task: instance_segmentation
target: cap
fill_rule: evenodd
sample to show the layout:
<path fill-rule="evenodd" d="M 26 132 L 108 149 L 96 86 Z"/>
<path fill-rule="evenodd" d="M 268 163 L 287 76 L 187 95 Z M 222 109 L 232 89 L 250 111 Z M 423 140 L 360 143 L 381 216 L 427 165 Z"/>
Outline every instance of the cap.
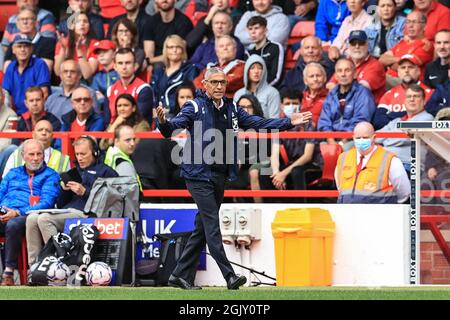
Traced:
<path fill-rule="evenodd" d="M 366 41 L 368 40 L 367 35 L 364 30 L 355 30 L 351 32 L 348 39 L 349 42 L 354 41 L 352 40 Z"/>
<path fill-rule="evenodd" d="M 26 43 L 31 45 L 32 43 L 32 39 L 28 35 L 22 34 L 18 34 L 14 37 L 13 44 L 24 43 Z"/>
<path fill-rule="evenodd" d="M 420 63 L 419 59 L 414 55 L 410 54 L 406 54 L 402 56 L 401 57 L 398 63 L 399 65 L 405 61 L 409 61 L 414 64 L 418 66 L 422 64 Z"/>
<path fill-rule="evenodd" d="M 98 50 L 114 50 L 116 49 L 116 45 L 110 40 L 100 40 L 102 41 L 95 42 L 94 45 L 94 53 Z"/>

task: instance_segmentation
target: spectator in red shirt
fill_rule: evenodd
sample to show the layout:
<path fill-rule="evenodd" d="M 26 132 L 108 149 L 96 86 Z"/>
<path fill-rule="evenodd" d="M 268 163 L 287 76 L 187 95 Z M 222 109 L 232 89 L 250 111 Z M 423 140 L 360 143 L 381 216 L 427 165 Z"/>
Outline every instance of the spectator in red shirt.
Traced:
<path fill-rule="evenodd" d="M 315 129 L 322 110 L 322 106 L 325 99 L 329 91 L 325 88 L 326 78 L 327 80 L 325 68 L 320 64 L 315 62 L 311 62 L 305 66 L 303 73 L 303 78 L 306 88 L 306 89 L 303 93 L 301 104 L 301 112 L 306 112 L 308 111 L 312 113 L 312 124 Z"/>
<path fill-rule="evenodd" d="M 111 115 L 110 119 L 110 123 L 114 122 L 116 118 L 116 110 L 115 105 L 117 97 L 123 93 L 127 93 L 133 96 L 137 103 L 138 108 L 144 119 L 148 121 L 151 126 L 152 121 L 154 101 L 153 91 L 150 85 L 134 75 L 138 67 L 134 53 L 131 48 L 120 48 L 116 53 L 114 58 L 115 68 L 120 78 L 111 86 L 107 89 L 107 94 L 109 101 L 109 106 Z"/>
<path fill-rule="evenodd" d="M 385 91 L 386 75 L 383 65 L 369 54 L 367 33 L 361 30 L 356 30 L 351 32 L 348 40 L 349 42 L 349 59 L 353 61 L 356 67 L 356 78 L 359 83 L 372 91 L 372 93 L 377 103 Z M 334 75 L 327 85 L 327 89 L 330 90 L 337 85 L 336 77 Z"/>
<path fill-rule="evenodd" d="M 69 33 L 68 37 L 62 37 L 56 45 L 55 54 L 55 60 L 54 71 L 57 76 L 59 76 L 61 63 L 65 60 L 70 59 L 77 61 L 80 66 L 82 72 L 83 78 L 87 80 L 93 76 L 97 70 L 98 66 L 98 62 L 93 52 L 95 43 L 98 42 L 94 38 L 90 25 L 89 19 L 86 13 L 81 12 L 75 14 L 73 20 L 68 21 Z"/>
<path fill-rule="evenodd" d="M 431 41 L 433 41 L 436 34 L 439 30 L 446 29 L 450 29 L 450 9 L 442 4 L 435 0 L 414 0 L 414 9 L 421 12 L 426 16 L 427 20 L 424 33 L 426 38 Z"/>
<path fill-rule="evenodd" d="M 401 83 L 397 73 L 398 63 L 402 56 L 406 54 L 410 54 L 415 56 L 421 68 L 421 79 L 423 79 L 423 69 L 425 65 L 433 59 L 434 50 L 433 45 L 424 35 L 424 30 L 427 19 L 424 14 L 418 11 L 414 11 L 407 16 L 406 21 L 405 35 L 404 39 L 388 51 L 381 55 L 379 60 L 384 66 L 388 67 L 387 76 L 387 88 L 389 89 Z"/>
<path fill-rule="evenodd" d="M 412 55 L 404 55 L 399 62 L 398 71 L 398 75 L 402 82 L 385 93 L 380 100 L 373 119 L 373 123 L 376 130 L 380 129 L 392 120 L 402 115 L 406 109 L 405 104 L 405 93 L 409 86 L 413 84 L 419 85 L 425 91 L 425 104 L 433 93 L 433 90 L 421 82 L 419 80 L 420 74 L 420 70 L 417 59 Z"/>

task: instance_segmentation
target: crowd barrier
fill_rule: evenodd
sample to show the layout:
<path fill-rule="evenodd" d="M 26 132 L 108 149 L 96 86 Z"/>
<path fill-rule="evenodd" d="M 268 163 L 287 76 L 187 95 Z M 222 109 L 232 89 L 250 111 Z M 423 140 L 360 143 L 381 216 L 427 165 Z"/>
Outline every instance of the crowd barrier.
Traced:
<path fill-rule="evenodd" d="M 297 197 L 312 198 L 321 198 L 325 197 L 334 198 L 338 198 L 338 192 L 335 190 L 256 190 L 239 190 L 226 190 L 224 196 L 229 198 L 236 197 L 286 198 Z M 64 154 L 73 154 L 72 141 L 82 135 L 90 135 L 97 138 L 113 138 L 113 133 L 107 132 L 54 132 L 54 139 L 61 139 L 61 149 Z M 336 138 L 343 138 L 352 139 L 352 132 L 281 132 L 276 134 L 279 139 L 284 139 L 313 138 L 317 139 Z M 190 197 L 189 191 L 183 189 L 144 189 L 143 193 L 145 197 L 166 197 L 170 198 L 179 197 Z M 450 190 L 421 190 L 421 197 L 431 197 L 438 196 L 448 198 L 450 197 Z M 0 138 L 19 138 L 24 139 L 33 137 L 31 132 L 0 132 Z M 377 138 L 410 138 L 406 133 L 400 132 L 376 132 Z M 267 133 L 245 132 L 241 132 L 238 138 L 260 138 L 267 139 L 272 137 L 272 134 Z M 162 133 L 156 132 L 138 132 L 135 137 L 143 139 L 163 139 Z M 180 134 L 176 138 L 182 138 L 186 135 Z"/>
<path fill-rule="evenodd" d="M 237 197 L 288 198 L 293 197 L 320 198 L 324 197 L 337 198 L 339 193 L 335 190 L 260 190 L 256 191 L 248 190 L 226 190 L 224 197 Z M 54 132 L 54 139 L 61 139 L 61 151 L 65 154 L 73 154 L 72 141 L 82 135 L 90 135 L 97 138 L 113 138 L 113 133 L 107 132 Z M 336 138 L 343 138 L 352 139 L 352 132 L 285 132 L 275 134 L 280 139 L 286 139 L 313 138 L 317 139 Z M 190 197 L 189 191 L 180 189 L 144 189 L 143 193 L 145 197 Z M 32 138 L 32 132 L 0 132 L 0 138 Z M 241 132 L 238 138 L 259 138 L 266 139 L 271 138 L 273 134 L 267 133 L 245 132 Z M 382 138 L 410 138 L 407 134 L 400 132 L 377 132 L 377 137 Z M 164 138 L 160 132 L 138 132 L 135 137 L 143 139 L 160 139 Z M 186 135 L 180 134 L 176 138 L 182 138 Z"/>

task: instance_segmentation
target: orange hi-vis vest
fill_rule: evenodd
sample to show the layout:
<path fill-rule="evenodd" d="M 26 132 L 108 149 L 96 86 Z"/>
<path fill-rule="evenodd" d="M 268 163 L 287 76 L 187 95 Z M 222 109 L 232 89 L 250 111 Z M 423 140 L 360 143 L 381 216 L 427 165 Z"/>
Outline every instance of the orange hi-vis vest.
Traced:
<path fill-rule="evenodd" d="M 340 193 L 337 203 L 397 203 L 397 198 L 389 181 L 389 170 L 392 159 L 395 155 L 378 145 L 367 163 L 358 174 L 357 171 L 357 152 L 355 148 L 341 154 L 338 159 L 337 164 L 337 181 Z"/>

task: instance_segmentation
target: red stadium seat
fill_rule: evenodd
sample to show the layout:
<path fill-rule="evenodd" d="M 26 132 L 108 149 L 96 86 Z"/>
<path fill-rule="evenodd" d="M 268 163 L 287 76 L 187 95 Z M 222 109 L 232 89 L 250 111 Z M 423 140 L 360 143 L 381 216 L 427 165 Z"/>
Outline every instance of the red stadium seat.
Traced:
<path fill-rule="evenodd" d="M 291 32 L 288 42 L 288 44 L 298 43 L 299 42 L 304 38 L 311 35 L 315 35 L 315 30 L 314 21 L 299 21 L 294 27 Z"/>
<path fill-rule="evenodd" d="M 285 60 L 284 70 L 287 71 L 293 68 L 301 52 L 298 49 L 294 54 L 292 51 L 292 45 L 301 42 L 302 39 L 308 36 L 316 34 L 315 33 L 314 21 L 299 21 L 294 27 L 291 32 L 290 36 L 288 39 L 288 45 L 286 49 L 286 53 Z"/>
<path fill-rule="evenodd" d="M 2 0 L 4 1 L 0 1 L 0 31 L 4 33 L 9 17 L 14 15 L 16 14 L 18 10 L 17 8 L 16 1 L 12 0 Z"/>
<path fill-rule="evenodd" d="M 22 286 L 27 284 L 28 277 L 27 273 L 28 269 L 27 248 L 26 239 L 25 237 L 22 239 L 21 250 L 19 253 L 18 262 L 18 269 L 20 278 L 20 282 Z M 0 243 L 5 243 L 6 239 L 4 237 L 0 237 Z"/>
<path fill-rule="evenodd" d="M 292 51 L 289 45 L 287 46 L 284 64 L 284 70 L 287 71 L 291 69 L 295 66 L 296 61 L 293 57 Z"/>
<path fill-rule="evenodd" d="M 322 179 L 334 180 L 334 173 L 337 162 L 339 156 L 343 151 L 342 146 L 338 144 L 327 144 L 323 143 L 325 144 L 320 144 L 320 149 L 324 162 L 323 170 L 322 175 Z"/>
<path fill-rule="evenodd" d="M 148 83 L 152 82 L 151 81 L 152 74 L 149 72 L 148 71 L 147 67 L 145 70 L 139 73 L 138 78 L 139 78 Z"/>
<path fill-rule="evenodd" d="M 322 171 L 322 176 L 318 179 L 309 184 L 309 186 L 313 186 L 318 184 L 322 184 L 328 182 L 334 182 L 334 173 L 339 155 L 343 152 L 341 145 L 337 144 L 330 144 L 324 143 L 320 145 L 320 149 L 321 153 L 324 163 Z"/>
<path fill-rule="evenodd" d="M 108 34 L 109 26 L 109 24 L 108 23 L 104 23 L 103 25 L 104 33 L 106 36 Z"/>
<path fill-rule="evenodd" d="M 110 19 L 123 14 L 126 14 L 126 10 L 122 7 L 120 0 L 99 0 L 99 2 L 98 2 L 101 12 L 101 16 L 105 18 Z"/>

